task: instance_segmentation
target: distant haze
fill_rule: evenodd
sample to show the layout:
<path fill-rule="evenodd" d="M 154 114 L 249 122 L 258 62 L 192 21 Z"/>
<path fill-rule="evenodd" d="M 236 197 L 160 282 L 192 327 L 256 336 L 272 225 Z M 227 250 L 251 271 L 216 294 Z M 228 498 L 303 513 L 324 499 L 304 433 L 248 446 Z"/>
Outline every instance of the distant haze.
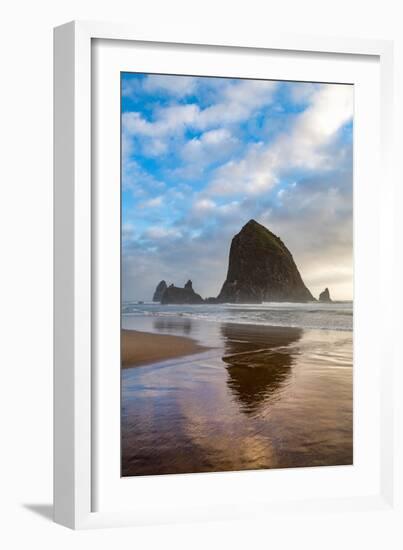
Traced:
<path fill-rule="evenodd" d="M 196 291 L 204 297 L 217 296 L 226 276 L 231 239 L 249 219 L 254 218 L 281 238 L 292 254 L 304 281 L 315 297 L 327 286 L 333 299 L 350 300 L 353 295 L 352 229 L 353 87 L 349 85 L 263 81 L 236 79 L 133 74 L 125 72 L 122 76 L 122 254 L 123 300 L 151 300 L 156 285 L 162 279 L 181 286 L 190 278 Z"/>

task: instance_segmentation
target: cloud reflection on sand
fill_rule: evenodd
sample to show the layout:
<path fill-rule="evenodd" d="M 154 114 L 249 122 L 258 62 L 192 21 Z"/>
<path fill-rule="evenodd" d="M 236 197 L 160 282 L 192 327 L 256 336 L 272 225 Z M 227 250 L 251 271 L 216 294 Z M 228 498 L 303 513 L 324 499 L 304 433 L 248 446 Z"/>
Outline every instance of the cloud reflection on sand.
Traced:
<path fill-rule="evenodd" d="M 193 337 L 215 348 L 202 355 L 122 371 L 122 475 L 143 475 L 343 464 L 352 464 L 352 334 L 348 332 L 326 331 L 308 331 L 300 329 L 212 323 L 177 318 L 174 322 L 155 324 L 155 319 L 137 320 L 137 329 L 176 334 L 191 332 Z"/>

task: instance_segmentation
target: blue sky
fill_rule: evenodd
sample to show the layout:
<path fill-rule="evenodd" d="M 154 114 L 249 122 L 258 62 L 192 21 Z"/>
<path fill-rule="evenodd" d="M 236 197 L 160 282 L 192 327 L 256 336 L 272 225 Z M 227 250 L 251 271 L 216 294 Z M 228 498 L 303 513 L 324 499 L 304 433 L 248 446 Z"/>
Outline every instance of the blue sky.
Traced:
<path fill-rule="evenodd" d="M 230 240 L 250 218 L 256 219 L 282 238 L 292 253 L 307 286 L 316 296 L 327 286 L 336 299 L 352 299 L 352 179 L 353 87 L 347 85 L 122 73 L 122 220 L 123 300 L 149 300 L 157 283 L 163 279 L 181 286 L 189 278 L 193 279 L 195 289 L 204 296 L 216 296 L 225 280 Z"/>

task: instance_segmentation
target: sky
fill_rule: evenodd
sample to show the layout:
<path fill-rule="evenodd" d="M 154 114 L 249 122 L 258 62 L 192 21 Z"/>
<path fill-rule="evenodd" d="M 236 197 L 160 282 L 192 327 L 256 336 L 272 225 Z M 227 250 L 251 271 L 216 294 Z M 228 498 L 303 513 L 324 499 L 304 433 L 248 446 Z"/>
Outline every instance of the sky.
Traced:
<path fill-rule="evenodd" d="M 352 241 L 353 185 L 353 86 L 349 85 L 126 73 L 122 73 L 122 137 L 122 282 L 123 300 L 150 300 L 157 284 L 162 279 L 181 287 L 190 278 L 195 290 L 204 297 L 217 296 L 226 277 L 231 238 L 252 218 L 261 223 L 281 238 L 291 252 L 306 285 L 316 297 L 327 286 L 333 299 L 353 299 Z"/>

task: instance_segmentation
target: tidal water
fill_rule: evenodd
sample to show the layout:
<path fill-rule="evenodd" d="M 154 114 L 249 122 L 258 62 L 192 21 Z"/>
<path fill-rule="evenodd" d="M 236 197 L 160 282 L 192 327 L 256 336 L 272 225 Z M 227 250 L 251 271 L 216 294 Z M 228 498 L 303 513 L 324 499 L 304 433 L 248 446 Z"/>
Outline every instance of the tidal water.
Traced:
<path fill-rule="evenodd" d="M 135 302 L 125 302 L 122 308 L 124 323 L 130 323 L 130 319 L 144 316 L 162 320 L 178 317 L 191 320 L 203 320 L 212 322 L 246 324 L 319 329 L 340 330 L 353 330 L 353 303 L 348 301 L 325 303 L 318 302 L 300 303 L 277 302 L 257 304 L 212 304 L 190 305 L 162 305 L 153 302 L 140 304 Z"/>
<path fill-rule="evenodd" d="M 226 471 L 254 469 L 346 465 L 353 463 L 353 346 L 349 306 L 344 305 L 335 316 L 336 329 L 325 328 L 308 328 L 315 322 L 309 319 L 305 325 L 291 326 L 245 323 L 239 315 L 237 322 L 204 318 L 201 310 L 194 315 L 185 315 L 173 310 L 164 315 L 127 311 L 123 318 L 124 328 L 190 337 L 211 348 L 203 354 L 122 370 L 122 405 L 121 420 L 122 442 L 122 476 Z M 287 314 L 301 317 L 301 312 Z M 343 326 L 338 318 L 344 316 Z"/>

